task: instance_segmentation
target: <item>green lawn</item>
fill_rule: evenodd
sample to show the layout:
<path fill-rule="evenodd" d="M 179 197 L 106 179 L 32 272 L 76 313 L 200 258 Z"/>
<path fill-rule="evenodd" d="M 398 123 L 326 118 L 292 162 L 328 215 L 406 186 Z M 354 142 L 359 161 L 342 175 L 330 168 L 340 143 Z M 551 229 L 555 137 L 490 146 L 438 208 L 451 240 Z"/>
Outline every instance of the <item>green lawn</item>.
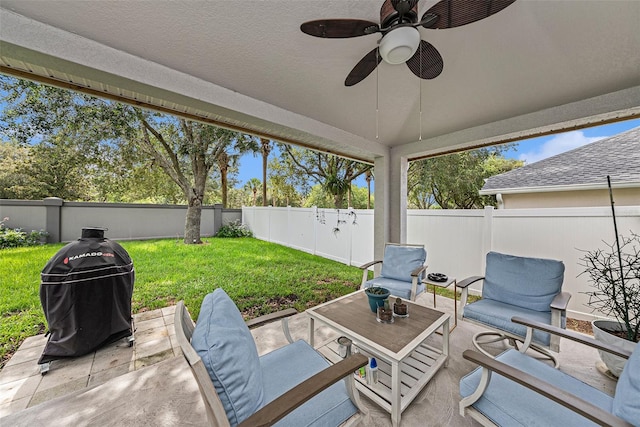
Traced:
<path fill-rule="evenodd" d="M 282 308 L 295 307 L 299 311 L 356 290 L 361 280 L 361 271 L 357 268 L 285 247 L 251 238 L 238 239 L 206 239 L 204 245 L 185 245 L 175 240 L 131 241 L 121 243 L 133 259 L 136 272 L 133 300 L 133 313 L 165 307 L 183 298 L 193 317 L 197 318 L 203 297 L 217 287 L 224 288 L 248 319 Z M 0 310 L 2 326 L 0 330 L 0 369 L 25 338 L 46 331 L 46 324 L 39 297 L 40 272 L 46 263 L 63 245 L 58 244 L 33 247 L 0 250 Z"/>
<path fill-rule="evenodd" d="M 133 297 L 133 312 L 137 313 L 173 305 L 179 300 L 184 300 L 193 317 L 197 319 L 201 302 L 205 295 L 218 287 L 223 287 L 248 319 L 283 308 L 294 307 L 300 311 L 356 290 L 362 278 L 360 269 L 282 246 L 251 238 L 233 239 L 205 239 L 204 245 L 187 245 L 175 240 L 156 240 L 120 242 L 134 260 L 136 275 Z M 46 324 L 39 297 L 40 272 L 46 263 L 64 244 L 0 250 L 0 370 L 26 337 L 45 332 Z M 452 292 L 438 288 L 436 292 L 452 297 Z"/>

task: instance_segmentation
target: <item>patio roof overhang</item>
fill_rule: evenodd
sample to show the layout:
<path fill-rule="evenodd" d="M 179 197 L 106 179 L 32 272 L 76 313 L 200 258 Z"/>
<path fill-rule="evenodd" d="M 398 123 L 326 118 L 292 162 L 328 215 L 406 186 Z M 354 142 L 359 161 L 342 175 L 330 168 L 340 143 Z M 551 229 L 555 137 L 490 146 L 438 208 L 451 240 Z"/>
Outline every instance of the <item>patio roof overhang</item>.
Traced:
<path fill-rule="evenodd" d="M 143 1 L 3 0 L 0 6 L 0 72 L 11 74 L 120 100 L 376 164 L 376 198 L 383 236 L 376 244 L 389 240 L 403 241 L 404 179 L 408 160 L 625 119 L 640 117 L 640 1 L 517 1 L 500 13 L 465 26 L 442 30 L 420 29 L 422 39 L 430 42 L 443 56 L 444 72 L 433 80 L 419 80 L 403 65 L 380 64 L 377 71 L 353 87 L 344 87 L 344 78 L 363 55 L 375 47 L 380 34 L 346 39 L 319 39 L 300 32 L 300 23 L 321 18 L 356 18 L 378 22 L 382 0 L 345 1 L 253 0 L 241 1 Z M 419 15 L 435 4 L 436 0 L 419 1 Z"/>

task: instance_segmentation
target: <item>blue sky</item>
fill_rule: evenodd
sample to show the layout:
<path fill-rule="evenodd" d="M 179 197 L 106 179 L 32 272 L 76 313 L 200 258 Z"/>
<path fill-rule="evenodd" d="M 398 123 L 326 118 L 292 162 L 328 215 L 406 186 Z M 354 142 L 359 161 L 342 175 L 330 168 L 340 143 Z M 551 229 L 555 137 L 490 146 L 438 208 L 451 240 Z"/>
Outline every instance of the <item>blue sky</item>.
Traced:
<path fill-rule="evenodd" d="M 630 120 L 547 136 L 527 139 L 518 142 L 516 148 L 504 153 L 505 157 L 514 159 L 523 160 L 528 164 L 568 151 L 604 138 L 610 137 L 633 128 L 640 126 L 640 119 Z M 248 153 L 240 159 L 239 175 L 240 187 L 247 181 L 254 177 L 262 180 L 262 157 L 255 157 Z M 367 186 L 363 178 L 355 182 L 360 186 Z M 273 153 L 269 156 L 270 160 L 274 157 Z"/>

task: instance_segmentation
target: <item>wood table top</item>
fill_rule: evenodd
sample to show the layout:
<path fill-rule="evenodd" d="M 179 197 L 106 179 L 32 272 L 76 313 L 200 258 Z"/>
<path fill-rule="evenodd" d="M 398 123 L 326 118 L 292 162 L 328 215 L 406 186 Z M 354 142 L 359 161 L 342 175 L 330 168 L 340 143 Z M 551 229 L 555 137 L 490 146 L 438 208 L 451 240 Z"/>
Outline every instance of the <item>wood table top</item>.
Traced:
<path fill-rule="evenodd" d="M 346 296 L 307 310 L 312 317 L 338 327 L 347 334 L 352 333 L 357 340 L 368 340 L 397 355 L 409 345 L 417 340 L 421 341 L 443 324 L 437 320 L 443 319 L 444 313 L 404 300 L 408 304 L 409 317 L 405 318 L 395 317 L 393 324 L 381 323 L 376 320 L 376 314 L 371 311 L 366 294 L 361 290 Z M 394 297 L 389 297 L 392 302 Z"/>

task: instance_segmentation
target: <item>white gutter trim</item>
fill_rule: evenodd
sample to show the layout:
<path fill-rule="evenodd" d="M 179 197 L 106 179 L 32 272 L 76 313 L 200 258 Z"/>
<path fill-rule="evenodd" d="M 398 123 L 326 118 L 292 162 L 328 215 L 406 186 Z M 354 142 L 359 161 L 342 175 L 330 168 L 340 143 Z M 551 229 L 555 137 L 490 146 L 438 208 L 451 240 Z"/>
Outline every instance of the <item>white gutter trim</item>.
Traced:
<path fill-rule="evenodd" d="M 483 190 L 478 191 L 480 195 L 511 194 L 536 193 L 547 192 L 573 191 L 594 190 L 601 190 L 609 188 L 605 183 L 590 183 L 588 184 L 578 184 L 558 186 L 521 187 L 509 188 L 503 188 Z M 627 181 L 623 182 L 612 182 L 612 188 L 633 188 L 640 187 L 640 181 Z"/>

